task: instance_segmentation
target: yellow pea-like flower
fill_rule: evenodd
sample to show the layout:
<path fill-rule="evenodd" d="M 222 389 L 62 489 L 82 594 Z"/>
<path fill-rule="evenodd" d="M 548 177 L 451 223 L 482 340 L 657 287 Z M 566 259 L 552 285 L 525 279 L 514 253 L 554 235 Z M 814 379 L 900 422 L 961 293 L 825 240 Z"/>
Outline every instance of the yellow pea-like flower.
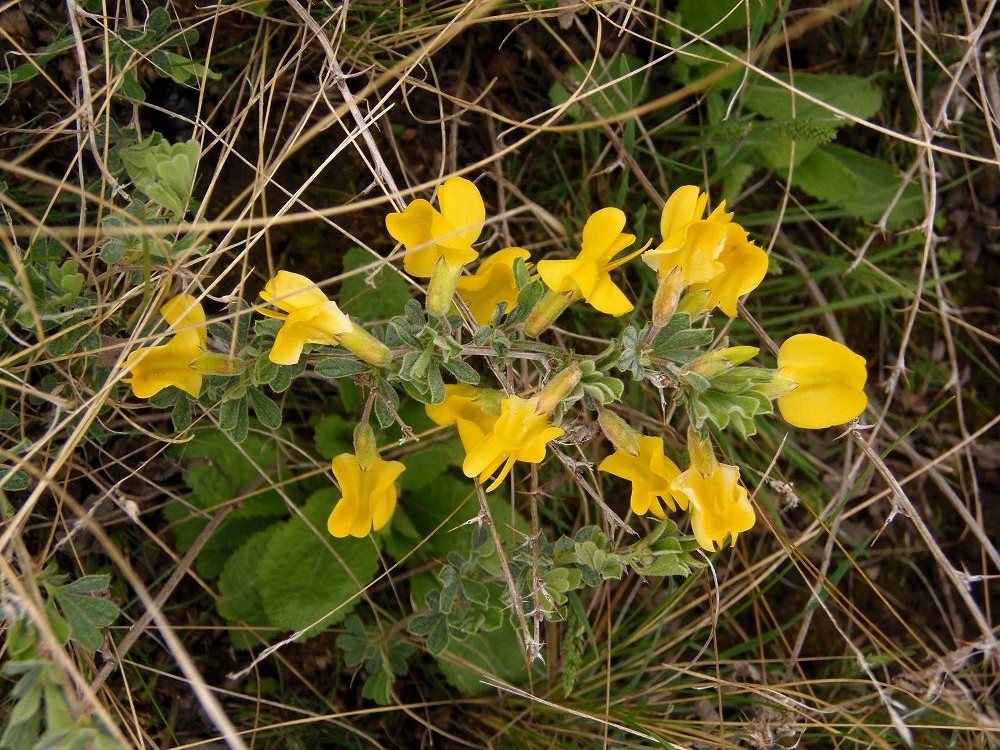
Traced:
<path fill-rule="evenodd" d="M 818 429 L 847 423 L 858 417 L 867 407 L 867 397 L 864 391 L 867 375 L 865 359 L 845 346 L 826 337 L 815 334 L 799 334 L 789 338 L 780 346 L 777 360 L 779 380 L 787 381 L 789 390 L 777 398 L 778 411 L 786 421 L 795 426 L 810 429 Z"/>
<path fill-rule="evenodd" d="M 367 469 L 363 468 L 355 454 L 344 453 L 337 456 L 332 460 L 332 469 L 343 495 L 328 517 L 327 529 L 331 535 L 338 538 L 350 536 L 362 538 L 370 532 L 382 529 L 391 519 L 397 503 L 396 481 L 405 469 L 404 464 L 375 457 Z"/>
<path fill-rule="evenodd" d="M 207 339 L 204 310 L 195 297 L 181 293 L 161 305 L 160 312 L 175 332 L 165 344 L 151 347 L 142 347 L 130 353 L 122 365 L 130 373 L 123 381 L 131 386 L 133 393 L 140 398 L 149 398 L 165 388 L 174 386 L 196 398 L 200 395 L 203 375 L 192 366 L 203 352 Z"/>
<path fill-rule="evenodd" d="M 282 365 L 292 365 L 297 363 L 306 344 L 332 345 L 341 344 L 365 361 L 382 366 L 391 361 L 391 354 L 385 346 L 353 321 L 309 279 L 303 275 L 282 270 L 266 284 L 259 296 L 283 312 L 275 312 L 266 308 L 257 308 L 263 315 L 284 321 L 277 334 L 269 356 L 270 361 Z"/>
<path fill-rule="evenodd" d="M 761 283 L 768 269 L 768 257 L 763 249 L 748 239 L 748 233 L 737 224 L 730 223 L 725 226 L 725 237 L 721 251 L 717 257 L 717 262 L 723 269 L 708 281 L 701 283 L 692 283 L 689 289 L 692 293 L 701 292 L 706 293 L 705 308 L 709 310 L 717 307 L 732 319 L 736 317 L 739 298 L 751 292 Z"/>
<path fill-rule="evenodd" d="M 489 324 L 498 305 L 505 302 L 507 313 L 516 305 L 518 291 L 514 275 L 514 263 L 517 258 L 527 260 L 530 255 L 527 249 L 511 246 L 491 255 L 484 260 L 473 275 L 460 277 L 457 282 L 457 294 L 468 307 L 475 321 L 481 326 Z"/>
<path fill-rule="evenodd" d="M 734 545 L 739 534 L 752 528 L 755 522 L 755 516 L 746 488 L 739 482 L 739 468 L 733 465 L 713 463 L 705 474 L 693 465 L 671 482 L 671 489 L 675 496 L 682 495 L 687 497 L 692 530 L 700 546 L 711 553 L 722 546 L 728 536 Z"/>
<path fill-rule="evenodd" d="M 724 271 L 725 267 L 719 258 L 726 243 L 732 214 L 726 212 L 724 202 L 706 218 L 702 220 L 708 197 L 695 186 L 687 185 L 674 191 L 665 204 L 661 216 L 661 232 L 663 239 L 660 245 L 644 254 L 642 259 L 656 271 L 659 278 L 666 278 L 674 268 L 682 269 L 684 285 L 709 282 Z"/>
<path fill-rule="evenodd" d="M 591 215 L 584 227 L 580 252 L 576 258 L 565 260 L 546 260 L 538 263 L 538 274 L 553 293 L 569 293 L 569 302 L 581 298 L 600 312 L 615 316 L 626 314 L 633 309 L 633 304 L 611 278 L 611 272 L 644 251 L 645 246 L 621 258 L 616 257 L 635 241 L 635 236 L 623 232 L 626 221 L 625 213 L 615 207 L 606 207 Z"/>
<path fill-rule="evenodd" d="M 675 492 L 671 485 L 681 472 L 675 463 L 665 456 L 662 437 L 638 435 L 638 454 L 634 456 L 623 450 L 617 450 L 600 463 L 597 469 L 632 482 L 630 502 L 632 512 L 638 515 L 644 515 L 648 512 L 661 519 L 665 518 L 664 505 L 671 510 L 688 507 L 688 499 L 686 495 Z"/>
<path fill-rule="evenodd" d="M 402 212 L 388 214 L 385 221 L 389 234 L 405 246 L 404 270 L 413 277 L 430 278 L 441 259 L 454 268 L 460 268 L 478 258 L 478 253 L 472 246 L 478 239 L 485 221 L 485 207 L 481 194 L 473 182 L 460 177 L 451 177 L 438 189 L 439 211 L 424 199 L 413 200 Z"/>
<path fill-rule="evenodd" d="M 477 477 L 484 483 L 495 474 L 493 480 L 486 488 L 487 493 L 496 488 L 510 472 L 515 462 L 539 463 L 544 460 L 547 443 L 565 433 L 563 429 L 548 425 L 548 412 L 538 412 L 538 397 L 527 399 L 516 396 L 509 396 L 501 401 L 499 417 L 489 430 L 468 449 L 462 472 L 469 477 Z"/>
<path fill-rule="evenodd" d="M 443 426 L 454 424 L 466 454 L 494 427 L 499 415 L 486 410 L 486 401 L 490 392 L 467 384 L 446 384 L 445 389 L 445 399 L 439 404 L 425 404 L 425 410 L 429 418 L 437 424 Z"/>

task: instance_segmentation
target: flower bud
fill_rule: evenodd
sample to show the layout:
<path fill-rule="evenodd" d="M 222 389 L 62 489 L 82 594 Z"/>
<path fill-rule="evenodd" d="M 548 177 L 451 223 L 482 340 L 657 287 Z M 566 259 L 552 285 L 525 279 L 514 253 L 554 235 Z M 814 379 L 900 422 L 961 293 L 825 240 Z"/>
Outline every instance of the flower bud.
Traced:
<path fill-rule="evenodd" d="M 598 421 L 602 431 L 618 452 L 622 452 L 632 456 L 638 456 L 640 452 L 639 434 L 619 416 L 608 409 L 601 409 L 598 416 Z"/>
<path fill-rule="evenodd" d="M 360 326 L 353 324 L 351 330 L 340 335 L 339 343 L 364 361 L 379 366 L 386 366 L 392 359 L 391 351 L 380 341 Z"/>
<path fill-rule="evenodd" d="M 666 325 L 675 313 L 680 296 L 685 286 L 683 270 L 677 266 L 664 276 L 659 277 L 657 290 L 654 298 L 652 311 L 653 323 L 654 328 L 659 329 Z"/>
<path fill-rule="evenodd" d="M 232 376 L 240 374 L 246 369 L 247 363 L 242 359 L 221 353 L 203 352 L 192 362 L 191 367 L 199 373 L 210 375 Z"/>
<path fill-rule="evenodd" d="M 425 304 L 427 312 L 434 315 L 443 316 L 447 315 L 451 308 L 457 285 L 458 280 L 462 272 L 462 266 L 456 266 L 449 264 L 447 260 L 443 257 L 437 261 L 429 282 Z"/>
<path fill-rule="evenodd" d="M 751 346 L 735 346 L 721 349 L 702 356 L 692 362 L 684 368 L 687 372 L 691 372 L 710 380 L 714 377 L 727 371 L 749 360 L 759 353 L 759 348 Z"/>
<path fill-rule="evenodd" d="M 523 327 L 525 334 L 529 336 L 536 337 L 552 324 L 577 297 L 573 292 L 557 292 L 549 290 L 545 295 L 536 305 L 529 315 Z"/>
<path fill-rule="evenodd" d="M 372 466 L 379 455 L 379 453 L 374 432 L 369 423 L 365 422 L 357 425 L 354 431 L 353 438 L 355 453 L 360 469 L 366 471 Z"/>
<path fill-rule="evenodd" d="M 582 371 L 578 365 L 572 364 L 553 377 L 538 396 L 537 402 L 536 413 L 541 414 L 546 414 L 552 411 L 571 393 L 582 378 Z"/>
<path fill-rule="evenodd" d="M 687 443 L 691 465 L 702 475 L 711 475 L 719 465 L 709 438 L 700 434 L 693 426 L 688 426 Z"/>

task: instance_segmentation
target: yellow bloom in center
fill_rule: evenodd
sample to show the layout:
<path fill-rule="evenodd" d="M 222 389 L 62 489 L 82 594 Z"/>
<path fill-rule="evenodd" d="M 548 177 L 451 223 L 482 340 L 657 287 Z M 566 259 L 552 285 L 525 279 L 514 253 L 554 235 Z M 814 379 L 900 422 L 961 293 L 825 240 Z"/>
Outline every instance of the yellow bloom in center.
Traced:
<path fill-rule="evenodd" d="M 443 426 L 455 424 L 466 454 L 494 427 L 499 415 L 490 413 L 484 409 L 483 397 L 488 391 L 466 384 L 446 384 L 445 389 L 445 399 L 439 404 L 425 404 L 425 411 L 429 418 L 437 424 Z"/>
<path fill-rule="evenodd" d="M 546 260 L 538 263 L 538 273 L 546 285 L 554 292 L 560 293 L 569 292 L 574 299 L 582 298 L 600 312 L 615 316 L 623 315 L 633 309 L 633 305 L 611 278 L 610 272 L 644 251 L 646 246 L 619 259 L 615 257 L 635 241 L 635 236 L 622 232 L 626 222 L 625 212 L 613 207 L 607 207 L 592 214 L 584 227 L 580 252 L 576 258 L 565 260 Z"/>
<path fill-rule="evenodd" d="M 441 209 L 437 212 L 428 201 L 421 199 L 414 200 L 401 212 L 388 214 L 385 221 L 388 232 L 396 240 L 404 245 L 407 251 L 404 257 L 404 270 L 413 277 L 430 278 L 439 260 L 444 259 L 450 267 L 459 268 L 475 260 L 479 253 L 471 246 L 477 241 L 485 221 L 485 205 L 477 187 L 470 181 L 460 177 L 451 177 L 438 189 L 438 197 Z"/>
<path fill-rule="evenodd" d="M 397 501 L 396 480 L 406 468 L 401 462 L 384 460 L 376 457 L 367 470 L 361 468 L 356 455 L 344 453 L 337 456 L 332 460 L 332 469 L 342 491 L 342 496 L 329 517 L 327 527 L 332 536 L 340 538 L 348 536 L 363 538 L 372 530 L 377 531 L 384 527 L 392 517 Z"/>
<path fill-rule="evenodd" d="M 734 545 L 739 534 L 752 528 L 755 522 L 755 515 L 746 490 L 739 481 L 739 470 L 737 466 L 716 463 L 708 474 L 703 474 L 694 465 L 673 480 L 671 487 L 673 493 L 685 495 L 689 502 L 692 530 L 700 546 L 707 551 L 714 552 L 717 547 L 721 548 L 728 535 Z"/>
<path fill-rule="evenodd" d="M 476 323 L 482 326 L 489 324 L 499 303 L 506 303 L 506 312 L 510 312 L 516 304 L 518 292 L 514 275 L 514 263 L 517 258 L 527 260 L 530 254 L 525 248 L 511 247 L 500 250 L 485 259 L 473 275 L 460 277 L 457 282 L 457 293 L 468 307 Z"/>
<path fill-rule="evenodd" d="M 129 384 L 137 398 L 149 398 L 170 385 L 179 388 L 195 398 L 199 397 L 202 384 L 202 374 L 193 368 L 192 364 L 203 352 L 207 339 L 204 309 L 192 295 L 180 294 L 165 302 L 160 309 L 160 313 L 176 332 L 165 344 L 151 347 L 142 347 L 130 353 L 122 366 L 129 371 L 129 376 L 122 381 Z"/>
<path fill-rule="evenodd" d="M 777 358 L 778 376 L 794 385 L 791 391 L 777 398 L 779 411 L 784 419 L 794 426 L 810 429 L 818 429 L 847 423 L 859 416 L 867 407 L 867 397 L 864 391 L 867 375 L 865 359 L 845 346 L 826 337 L 814 334 L 798 334 L 787 339 L 781 346 Z"/>
<path fill-rule="evenodd" d="M 701 220 L 707 203 L 707 194 L 701 193 L 697 187 L 689 185 L 676 189 L 668 199 L 661 215 L 661 232 L 663 240 L 658 247 L 644 254 L 643 259 L 662 278 L 666 276 L 675 268 L 681 268 L 685 285 L 708 282 L 723 272 L 725 268 L 719 258 L 727 239 L 727 227 L 732 217 L 732 213 L 726 213 L 724 201 L 706 220 Z"/>
<path fill-rule="evenodd" d="M 499 469 L 498 473 L 486 490 L 491 491 L 500 484 L 510 471 L 515 461 L 538 463 L 544 460 L 547 443 L 565 433 L 563 429 L 548 425 L 548 413 L 539 413 L 537 409 L 538 398 L 526 399 L 513 395 L 501 401 L 499 417 L 493 425 L 468 451 L 462 469 L 467 477 L 477 477 L 483 483 Z"/>
<path fill-rule="evenodd" d="M 275 339 L 269 358 L 274 363 L 284 365 L 297 364 L 305 344 L 336 345 L 343 335 L 351 332 L 355 327 L 350 318 L 309 279 L 303 275 L 281 270 L 266 285 L 259 295 L 284 313 L 278 313 L 259 307 L 261 314 L 285 321 Z"/>
<path fill-rule="evenodd" d="M 636 457 L 619 449 L 601 462 L 597 469 L 632 482 L 632 491 L 630 500 L 632 512 L 639 516 L 649 512 L 661 519 L 665 518 L 663 504 L 672 510 L 689 506 L 687 496 L 674 492 L 671 484 L 680 474 L 680 469 L 664 455 L 663 437 L 637 436 L 639 453 Z"/>

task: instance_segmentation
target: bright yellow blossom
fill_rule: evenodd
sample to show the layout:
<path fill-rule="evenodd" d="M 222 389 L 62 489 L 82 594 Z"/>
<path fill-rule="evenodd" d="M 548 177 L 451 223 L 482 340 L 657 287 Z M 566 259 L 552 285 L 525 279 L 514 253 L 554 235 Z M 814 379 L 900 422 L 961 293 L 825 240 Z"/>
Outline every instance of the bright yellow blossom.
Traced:
<path fill-rule="evenodd" d="M 600 312 L 618 317 L 633 310 L 633 305 L 611 278 L 610 272 L 627 262 L 645 250 L 645 246 L 621 258 L 615 258 L 636 239 L 634 235 L 623 233 L 627 217 L 619 208 L 607 207 L 592 214 L 584 227 L 580 252 L 576 258 L 565 260 L 546 260 L 538 263 L 538 274 L 553 293 L 569 293 L 569 302 L 582 298 Z"/>
<path fill-rule="evenodd" d="M 768 269 L 768 258 L 764 250 L 748 239 L 748 233 L 737 224 L 730 223 L 725 226 L 725 240 L 717 261 L 722 267 L 722 271 L 705 283 L 692 283 L 689 290 L 693 293 L 702 292 L 706 293 L 705 309 L 711 310 L 717 307 L 732 319 L 737 316 L 737 306 L 739 298 L 754 290 L 762 281 Z"/>
<path fill-rule="evenodd" d="M 402 212 L 389 214 L 385 220 L 388 233 L 405 247 L 404 270 L 412 276 L 430 279 L 439 260 L 444 260 L 450 267 L 459 268 L 478 258 L 478 253 L 472 246 L 480 235 L 485 219 L 485 206 L 478 188 L 470 181 L 460 177 L 451 177 L 438 189 L 438 197 L 442 210 L 438 211 L 425 199 L 414 200 Z"/>
<path fill-rule="evenodd" d="M 340 343 L 364 360 L 381 366 L 391 361 L 391 354 L 386 347 L 357 325 L 309 279 L 302 275 L 282 270 L 266 284 L 259 296 L 284 312 L 279 313 L 263 308 L 258 308 L 263 315 L 285 321 L 277 334 L 269 356 L 270 361 L 283 366 L 297 363 L 306 344 L 336 345 Z"/>
<path fill-rule="evenodd" d="M 682 494 L 688 498 L 692 530 L 700 546 L 710 552 L 722 547 L 727 536 L 734 545 L 739 534 L 752 528 L 755 522 L 755 515 L 746 490 L 739 481 L 739 468 L 732 465 L 714 463 L 707 473 L 703 473 L 694 465 L 673 480 L 671 489 L 675 496 Z"/>
<path fill-rule="evenodd" d="M 638 435 L 639 453 L 634 456 L 622 450 L 617 450 L 601 462 L 597 469 L 627 480 L 633 484 L 630 501 L 632 512 L 639 516 L 649 512 L 661 519 L 665 518 L 664 505 L 673 510 L 689 506 L 687 496 L 673 492 L 671 484 L 680 474 L 680 469 L 665 455 L 662 437 Z"/>
<path fill-rule="evenodd" d="M 446 384 L 445 389 L 445 399 L 439 404 L 429 404 L 424 407 L 429 418 L 437 424 L 443 426 L 455 424 L 463 447 L 467 454 L 494 426 L 498 418 L 498 414 L 489 412 L 486 408 L 485 397 L 491 392 L 466 384 Z"/>
<path fill-rule="evenodd" d="M 845 346 L 826 337 L 814 334 L 798 334 L 787 339 L 780 347 L 777 359 L 779 380 L 787 381 L 786 392 L 777 398 L 778 409 L 784 419 L 794 426 L 810 429 L 817 429 L 844 424 L 858 417 L 867 407 L 867 397 L 864 391 L 867 375 L 865 359 Z"/>
<path fill-rule="evenodd" d="M 340 538 L 348 536 L 363 538 L 372 530 L 377 531 L 384 527 L 393 515 L 397 500 L 396 480 L 406 468 L 402 463 L 375 458 L 367 469 L 362 468 L 356 455 L 346 453 L 336 456 L 332 461 L 332 470 L 340 486 L 342 496 L 329 517 L 327 527 L 332 536 Z"/>
<path fill-rule="evenodd" d="M 726 212 L 724 201 L 707 219 L 702 220 L 707 201 L 707 194 L 701 193 L 697 187 L 688 185 L 675 190 L 665 204 L 661 216 L 661 232 L 663 240 L 659 246 L 643 255 L 644 262 L 656 271 L 659 278 L 666 278 L 673 269 L 681 268 L 685 285 L 708 282 L 723 272 L 725 268 L 719 258 L 727 239 L 727 228 L 733 215 Z"/>
<path fill-rule="evenodd" d="M 460 277 L 457 282 L 457 293 L 468 307 L 478 325 L 489 325 L 499 303 L 506 303 L 506 312 L 510 312 L 516 304 L 518 292 L 513 269 L 515 260 L 519 258 L 527 260 L 530 254 L 526 249 L 518 247 L 509 247 L 501 250 L 487 257 L 473 275 Z"/>
<path fill-rule="evenodd" d="M 192 295 L 180 294 L 165 302 L 160 309 L 161 314 L 176 332 L 164 345 L 139 348 L 129 354 L 122 366 L 129 371 L 129 377 L 123 379 L 138 398 L 149 398 L 165 388 L 173 385 L 197 399 L 200 394 L 203 375 L 192 366 L 203 352 L 207 338 L 205 326 L 205 314 L 199 302 Z"/>
<path fill-rule="evenodd" d="M 538 412 L 538 397 L 527 399 L 516 396 L 509 396 L 501 401 L 499 417 L 490 429 L 468 450 L 463 466 L 464 475 L 477 478 L 484 483 L 496 473 L 495 479 L 486 487 L 487 493 L 496 488 L 509 473 L 515 461 L 539 464 L 544 458 L 548 442 L 564 434 L 564 429 L 548 425 L 548 412 Z"/>

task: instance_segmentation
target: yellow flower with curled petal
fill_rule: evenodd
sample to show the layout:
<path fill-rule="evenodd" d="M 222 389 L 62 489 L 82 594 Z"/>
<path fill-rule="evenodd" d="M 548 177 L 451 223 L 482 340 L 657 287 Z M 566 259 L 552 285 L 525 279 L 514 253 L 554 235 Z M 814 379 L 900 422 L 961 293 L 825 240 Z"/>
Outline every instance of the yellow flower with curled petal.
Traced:
<path fill-rule="evenodd" d="M 561 260 L 546 260 L 538 263 L 538 274 L 553 293 L 569 293 L 569 302 L 582 298 L 600 312 L 615 316 L 626 314 L 633 309 L 633 304 L 611 278 L 610 272 L 645 251 L 645 246 L 621 258 L 615 257 L 635 241 L 635 235 L 623 233 L 626 220 L 625 212 L 613 207 L 606 207 L 592 214 L 584 226 L 580 253 L 575 259 Z"/>
<path fill-rule="evenodd" d="M 680 469 L 665 455 L 662 437 L 638 435 L 638 452 L 635 456 L 618 449 L 599 464 L 598 469 L 633 483 L 630 502 L 632 512 L 642 516 L 648 512 L 661 519 L 665 519 L 664 504 L 671 510 L 688 507 L 688 496 L 673 492 L 671 484 L 680 474 Z"/>
<path fill-rule="evenodd" d="M 778 409 L 784 419 L 794 426 L 810 429 L 818 429 L 847 423 L 858 417 L 867 407 L 867 397 L 864 391 L 867 375 L 865 359 L 845 346 L 826 337 L 814 334 L 798 334 L 789 338 L 780 346 L 777 359 L 777 381 L 784 381 L 784 393 L 777 398 Z"/>
<path fill-rule="evenodd" d="M 488 492 L 496 488 L 508 474 L 516 461 L 539 463 L 544 460 L 547 443 L 565 433 L 563 429 L 548 425 L 548 412 L 538 412 L 539 397 L 527 399 L 516 396 L 509 396 L 501 401 L 499 416 L 493 426 L 473 445 L 469 448 L 463 466 L 464 475 L 477 478 L 484 483 L 496 473 L 492 482 L 484 489 Z"/>
<path fill-rule="evenodd" d="M 445 389 L 445 399 L 439 404 L 425 404 L 425 410 L 429 418 L 437 424 L 443 426 L 455 424 L 461 442 L 466 453 L 494 427 L 499 415 L 488 410 L 490 394 L 496 393 L 465 384 L 446 384 Z M 494 405 L 499 403 L 493 398 Z"/>
<path fill-rule="evenodd" d="M 130 373 L 123 381 L 131 386 L 133 393 L 140 398 L 149 398 L 165 388 L 173 385 L 197 399 L 200 394 L 203 375 L 192 366 L 203 352 L 207 339 L 204 310 L 196 298 L 187 294 L 181 294 L 170 299 L 161 306 L 160 313 L 176 332 L 165 344 L 151 347 L 142 347 L 130 353 L 122 365 Z"/>
<path fill-rule="evenodd" d="M 700 546 L 710 552 L 722 547 L 728 535 L 734 545 L 739 534 L 752 528 L 755 522 L 755 515 L 746 490 L 739 481 L 739 468 L 733 465 L 714 463 L 706 474 L 693 465 L 672 481 L 671 489 L 675 496 L 681 494 L 687 497 L 693 533 Z"/>
<path fill-rule="evenodd" d="M 675 267 L 682 270 L 684 283 L 688 285 L 707 282 L 722 273 L 725 269 L 719 258 L 727 239 L 727 227 L 733 215 L 726 212 L 724 202 L 710 214 L 707 219 L 702 219 L 708 198 L 695 186 L 688 185 L 675 190 L 665 204 L 661 217 L 661 233 L 663 240 L 659 246 L 643 255 L 644 262 L 656 271 L 659 279 L 665 278 Z"/>
<path fill-rule="evenodd" d="M 441 211 L 436 210 L 427 200 L 417 199 L 410 203 L 403 212 L 391 213 L 385 218 L 386 227 L 390 235 L 405 246 L 404 270 L 412 276 L 430 279 L 439 260 L 444 260 L 450 267 L 459 268 L 478 258 L 478 253 L 472 246 L 478 239 L 485 221 L 485 207 L 481 194 L 473 182 L 460 177 L 451 177 L 437 190 Z"/>
<path fill-rule="evenodd" d="M 396 481 L 406 468 L 401 462 L 385 460 L 375 457 L 367 469 L 363 468 L 355 454 L 344 453 L 337 456 L 332 460 L 332 470 L 340 486 L 342 496 L 328 518 L 327 528 L 331 535 L 338 538 L 349 536 L 363 538 L 370 532 L 382 529 L 392 517 L 397 501 Z"/>
<path fill-rule="evenodd" d="M 492 320 L 494 312 L 500 303 L 506 303 L 506 312 L 510 312 L 517 303 L 518 291 L 514 275 L 514 261 L 519 258 L 526 260 L 531 256 L 528 250 L 518 247 L 511 247 L 500 250 L 485 259 L 473 275 L 460 277 L 457 282 L 457 293 L 468 307 L 476 323 L 482 326 L 488 325 Z"/>
<path fill-rule="evenodd" d="M 768 269 L 768 257 L 764 250 L 748 239 L 748 233 L 737 224 L 730 223 L 725 226 L 726 235 L 722 249 L 716 260 L 722 267 L 722 271 L 707 282 L 691 284 L 689 291 L 693 293 L 702 292 L 706 294 L 705 309 L 710 310 L 717 307 L 732 319 L 738 315 L 737 305 L 740 297 L 752 291 L 761 283 Z"/>
<path fill-rule="evenodd" d="M 357 325 L 309 279 L 302 275 L 282 270 L 266 284 L 259 296 L 284 312 L 279 313 L 263 308 L 257 308 L 263 315 L 285 321 L 275 338 L 269 357 L 270 361 L 282 365 L 292 365 L 297 363 L 306 344 L 343 345 L 364 360 L 373 364 L 384 365 L 391 361 L 391 353 L 384 345 Z"/>

